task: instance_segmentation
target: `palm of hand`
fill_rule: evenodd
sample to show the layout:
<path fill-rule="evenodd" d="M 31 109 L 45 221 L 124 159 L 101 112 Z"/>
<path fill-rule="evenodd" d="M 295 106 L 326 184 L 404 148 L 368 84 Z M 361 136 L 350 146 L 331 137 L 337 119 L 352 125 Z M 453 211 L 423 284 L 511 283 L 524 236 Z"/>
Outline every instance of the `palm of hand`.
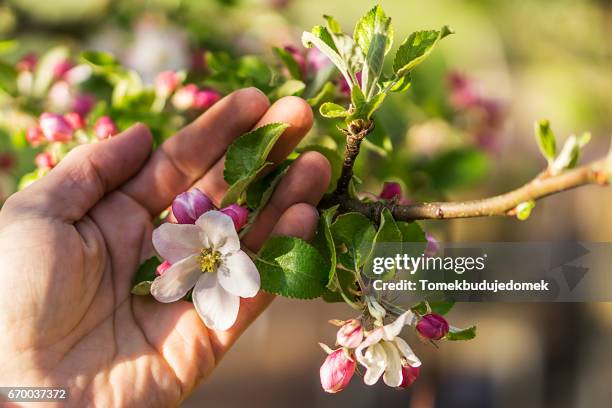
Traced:
<path fill-rule="evenodd" d="M 68 386 L 73 404 L 81 405 L 86 402 L 107 406 L 168 406 L 178 404 L 213 368 L 225 351 L 271 300 L 271 296 L 261 293 L 251 299 L 242 299 L 238 322 L 227 332 L 208 331 L 189 302 L 160 304 L 149 298 L 131 296 L 129 291 L 133 274 L 143 258 L 149 255 L 153 216 L 168 206 L 174 196 L 194 185 L 218 201 L 227 187 L 222 179 L 223 153 L 233 139 L 256 124 L 283 121 L 291 124 L 269 157 L 274 161 L 280 161 L 305 134 L 311 123 L 310 109 L 300 100 L 286 97 L 269 108 L 264 96 L 251 88 L 228 96 L 196 121 L 169 140 L 147 161 L 151 138 L 144 126 L 135 126 L 110 141 L 77 149 L 44 179 L 9 200 L 0 214 L 0 263 L 3 267 L 3 283 L 0 287 L 0 327 L 7 335 L 0 339 L 0 350 L 13 357 L 0 370 L 0 384 L 5 385 Z M 327 162 L 318 154 L 309 152 L 296 161 L 243 242 L 252 250 L 257 250 L 270 233 L 309 237 L 316 223 L 316 214 L 312 207 L 326 190 L 329 171 Z M 219 135 L 214 147 L 202 138 L 214 128 Z"/>

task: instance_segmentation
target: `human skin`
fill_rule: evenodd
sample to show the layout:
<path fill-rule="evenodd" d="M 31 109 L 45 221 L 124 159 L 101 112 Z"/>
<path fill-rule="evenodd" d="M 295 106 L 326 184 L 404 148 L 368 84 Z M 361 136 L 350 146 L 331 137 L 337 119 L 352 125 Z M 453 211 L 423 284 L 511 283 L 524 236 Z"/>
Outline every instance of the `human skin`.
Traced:
<path fill-rule="evenodd" d="M 52 386 L 69 388 L 70 397 L 66 406 L 128 406 L 165 407 L 178 405 L 203 380 L 210 375 L 223 356 L 241 334 L 272 300 L 273 296 L 261 292 L 254 298 L 242 299 L 238 318 L 231 330 L 220 332 L 206 329 L 190 303 L 183 301 L 163 305 L 151 298 L 130 295 L 131 280 L 141 261 L 151 254 L 152 220 L 170 205 L 176 195 L 193 187 L 199 188 L 218 204 L 228 186 L 223 179 L 223 158 L 228 145 L 243 133 L 264 123 L 283 122 L 290 124 L 268 158 L 277 163 L 291 152 L 312 125 L 312 114 L 309 106 L 299 98 L 286 97 L 271 105 L 259 90 L 247 88 L 227 96 L 151 154 L 152 138 L 146 126 L 138 124 L 109 140 L 76 148 L 47 175 L 26 189 L 9 197 L 0 213 L 0 356 L 0 386 Z M 313 234 L 318 218 L 315 206 L 327 188 L 330 172 L 328 161 L 315 151 L 301 155 L 293 164 L 243 241 L 243 246 L 256 252 L 270 234 L 294 235 L 308 240 Z"/>

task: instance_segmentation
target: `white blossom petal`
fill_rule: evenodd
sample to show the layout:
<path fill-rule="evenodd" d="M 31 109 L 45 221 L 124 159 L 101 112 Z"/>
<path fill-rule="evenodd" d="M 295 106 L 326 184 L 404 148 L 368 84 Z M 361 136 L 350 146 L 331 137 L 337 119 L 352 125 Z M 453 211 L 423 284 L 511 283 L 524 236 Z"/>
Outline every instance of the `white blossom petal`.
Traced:
<path fill-rule="evenodd" d="M 365 358 L 362 351 L 366 350 L 370 346 L 380 342 L 383 334 L 382 327 L 371 332 L 356 349 L 355 352 L 357 360 L 364 366 L 366 366 Z"/>
<path fill-rule="evenodd" d="M 386 354 L 386 359 L 387 365 L 383 377 L 385 384 L 391 387 L 397 387 L 401 384 L 402 380 L 402 368 L 400 354 L 397 348 L 393 342 L 383 341 L 382 340 L 381 344 Z"/>
<path fill-rule="evenodd" d="M 201 232 L 200 228 L 194 225 L 188 224 L 182 224 L 164 223 L 153 231 L 152 241 L 155 248 L 159 255 L 172 264 L 176 263 L 189 256 L 199 252 L 202 247 Z"/>
<path fill-rule="evenodd" d="M 364 365 L 367 369 L 367 370 L 364 376 L 364 383 L 368 385 L 372 385 L 376 383 L 385 370 L 387 364 L 385 351 L 380 342 L 368 347 L 364 356 Z"/>
<path fill-rule="evenodd" d="M 233 294 L 245 298 L 249 298 L 255 296 L 258 292 L 260 288 L 260 276 L 258 271 L 250 257 L 244 251 L 238 251 L 229 255 L 225 258 L 224 263 L 217 271 L 218 278 L 220 283 L 224 289 Z"/>
<path fill-rule="evenodd" d="M 204 273 L 196 284 L 192 296 L 194 305 L 197 312 L 207 327 L 214 330 L 228 330 L 235 322 L 238 314 L 240 298 L 228 292 L 219 284 L 217 276 L 213 273 Z"/>
<path fill-rule="evenodd" d="M 407 343 L 401 338 L 397 337 L 394 341 L 396 344 L 400 352 L 406 359 L 410 366 L 417 367 L 421 366 L 421 361 L 416 355 Z"/>
<path fill-rule="evenodd" d="M 410 322 L 414 315 L 412 311 L 407 311 L 401 315 L 393 322 L 383 327 L 384 334 L 383 339 L 390 341 L 399 335 L 402 330 L 403 326 Z"/>
<path fill-rule="evenodd" d="M 187 293 L 196 283 L 202 274 L 198 267 L 196 255 L 192 255 L 173 264 L 167 269 L 163 275 L 156 278 L 153 282 L 151 288 L 151 293 L 156 300 L 163 303 L 167 303 L 176 301 L 184 297 Z"/>
<path fill-rule="evenodd" d="M 200 228 L 208 243 L 213 249 L 225 255 L 236 251 L 240 250 L 240 241 L 238 235 L 235 230 L 234 223 L 230 217 L 218 211 L 208 211 L 198 218 L 196 225 Z"/>

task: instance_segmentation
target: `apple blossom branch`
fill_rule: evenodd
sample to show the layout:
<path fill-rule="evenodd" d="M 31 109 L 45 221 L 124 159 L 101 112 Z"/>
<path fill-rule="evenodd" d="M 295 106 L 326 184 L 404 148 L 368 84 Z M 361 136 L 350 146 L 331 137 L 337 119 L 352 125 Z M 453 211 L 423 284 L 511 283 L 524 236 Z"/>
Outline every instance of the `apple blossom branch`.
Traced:
<path fill-rule="evenodd" d="M 533 200 L 537 200 L 551 195 L 585 185 L 608 185 L 612 176 L 612 162 L 611 157 L 606 158 L 572 169 L 564 171 L 556 175 L 550 175 L 546 172 L 542 173 L 526 184 L 509 192 L 488 198 L 459 202 L 435 202 L 404 205 L 381 201 L 375 202 L 366 202 L 351 197 L 348 192 L 348 185 L 353 173 L 352 168 L 364 136 L 371 128 L 368 128 L 357 136 L 348 134 L 342 171 L 335 191 L 322 202 L 323 207 L 338 205 L 341 212 L 358 212 L 373 220 L 378 220 L 383 209 L 388 208 L 397 221 L 408 221 L 430 219 L 442 219 L 465 218 L 489 216 L 516 216 L 516 209 L 519 204 Z"/>

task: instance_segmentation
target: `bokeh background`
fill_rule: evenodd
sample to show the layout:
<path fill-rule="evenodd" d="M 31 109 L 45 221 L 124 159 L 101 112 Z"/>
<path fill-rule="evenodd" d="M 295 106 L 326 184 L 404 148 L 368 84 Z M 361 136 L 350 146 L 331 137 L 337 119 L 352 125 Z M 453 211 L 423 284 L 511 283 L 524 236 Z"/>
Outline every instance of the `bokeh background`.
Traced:
<path fill-rule="evenodd" d="M 612 132 L 612 3 L 602 0 L 525 0 L 518 2 L 483 0 L 432 0 L 428 1 L 382 0 L 382 4 L 393 20 L 397 44 L 414 30 L 450 25 L 456 30 L 416 72 L 413 87 L 406 95 L 393 96 L 379 115 L 378 139 L 360 158 L 357 166 L 366 190 L 377 194 L 382 180 L 401 178 L 409 199 L 470 199 L 504 192 L 529 180 L 545 166 L 533 138 L 533 121 L 548 117 L 559 139 L 588 130 L 594 134 L 583 161 L 606 154 Z M 227 355 L 211 378 L 184 403 L 184 407 L 367 407 L 379 405 L 409 407 L 604 407 L 612 402 L 612 305 L 603 303 L 559 304 L 462 304 L 455 307 L 450 317 L 459 326 L 478 323 L 478 339 L 464 343 L 441 343 L 439 349 L 411 340 L 424 363 L 420 378 L 409 391 L 396 391 L 381 385 L 367 387 L 357 378 L 339 395 L 324 394 L 318 382 L 318 369 L 325 356 L 316 342 L 333 343 L 334 331 L 327 318 L 350 318 L 350 311 L 341 305 L 278 299 Z M 226 50 L 236 55 L 257 54 L 274 61 L 271 46 L 298 45 L 301 32 L 321 22 L 321 14 L 333 14 L 349 32 L 357 18 L 373 5 L 372 1 L 338 0 L 56 0 L 51 2 L 13 0 L 0 2 L 0 39 L 18 39 L 17 47 L 0 47 L 0 58 L 13 64 L 29 52 L 41 53 L 60 43 L 77 50 L 95 49 L 112 52 L 125 64 L 138 72 L 147 83 L 161 70 L 187 68 L 206 50 Z M 553 240 L 612 241 L 612 189 L 586 187 L 540 201 L 528 221 L 512 219 L 474 219 L 424 223 L 425 229 L 444 241 L 549 241 Z M 10 135 L 20 119 L 9 99 L 0 96 L 0 200 L 15 190 L 19 177 L 34 168 L 32 150 L 20 147 Z M 335 148 L 334 137 L 321 138 L 334 127 L 320 119 L 312 138 Z M 465 102 L 475 95 L 478 103 Z"/>

